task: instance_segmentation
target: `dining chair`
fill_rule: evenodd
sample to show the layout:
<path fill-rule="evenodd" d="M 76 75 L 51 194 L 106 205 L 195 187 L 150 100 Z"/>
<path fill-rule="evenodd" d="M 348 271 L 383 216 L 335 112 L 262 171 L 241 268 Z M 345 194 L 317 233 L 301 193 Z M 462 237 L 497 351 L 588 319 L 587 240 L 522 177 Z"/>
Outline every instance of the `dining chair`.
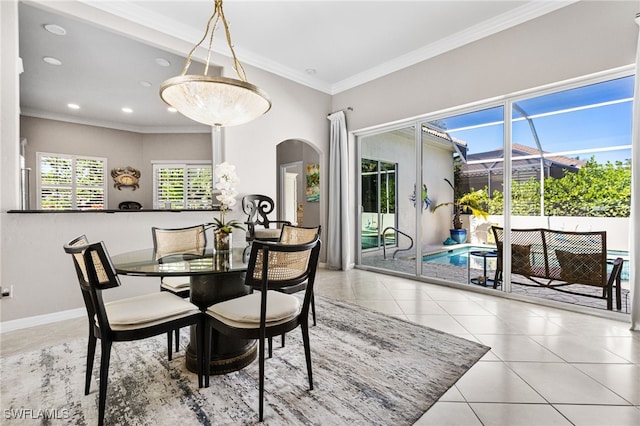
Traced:
<path fill-rule="evenodd" d="M 247 216 L 245 223 L 247 225 L 246 238 L 247 244 L 255 240 L 266 241 L 279 241 L 281 232 L 280 226 L 287 224 L 292 224 L 288 221 L 274 220 L 269 219 L 269 215 L 274 211 L 275 207 L 274 200 L 265 195 L 255 194 L 251 194 L 243 197 L 242 202 L 242 207 L 243 211 Z M 272 223 L 275 227 L 271 228 Z"/>
<path fill-rule="evenodd" d="M 97 339 L 100 339 L 101 349 L 99 380 L 99 392 L 98 425 L 103 426 L 106 404 L 106 396 L 111 349 L 113 342 L 134 341 L 162 334 L 187 325 L 196 325 L 198 386 L 203 387 L 203 363 L 201 351 L 204 336 L 203 315 L 195 305 L 173 294 L 166 292 L 155 293 L 118 300 L 108 303 L 103 302 L 103 291 L 120 286 L 120 281 L 103 242 L 89 243 L 84 234 L 64 245 L 65 252 L 72 255 L 89 322 L 89 333 L 85 379 L 85 395 L 89 395 Z"/>
<path fill-rule="evenodd" d="M 282 228 L 282 230 L 279 242 L 282 244 L 301 244 L 310 242 L 317 236 L 319 239 L 321 231 L 321 226 L 311 227 L 305 227 L 289 225 L 285 224 Z M 301 282 L 292 286 L 272 287 L 273 290 L 288 294 L 293 294 L 303 290 L 306 288 L 306 282 Z M 316 324 L 315 298 L 312 291 L 310 305 L 314 327 Z M 272 358 L 272 339 L 269 337 L 268 344 L 268 349 L 269 357 Z M 285 347 L 285 334 L 281 334 L 281 347 Z"/>
<path fill-rule="evenodd" d="M 197 225 L 193 226 L 180 228 L 164 228 L 152 227 L 153 246 L 156 259 L 161 262 L 165 259 L 175 256 L 193 255 L 198 256 L 203 256 L 207 242 L 205 230 L 205 225 Z M 172 277 L 161 277 L 160 290 L 170 292 L 183 298 L 190 297 L 190 278 L 187 276 L 182 277 L 174 276 Z M 172 334 L 170 331 L 167 336 L 169 349 L 168 354 L 168 359 L 172 360 Z M 175 351 L 179 352 L 180 330 L 176 329 L 173 333 L 175 336 Z"/>
<path fill-rule="evenodd" d="M 308 327 L 309 311 L 321 244 L 317 235 L 312 241 L 304 244 L 291 245 L 269 242 L 253 241 L 244 284 L 253 287 L 259 284 L 260 291 L 212 305 L 206 309 L 204 339 L 204 359 L 209 359 L 211 348 L 212 328 L 220 334 L 258 340 L 259 376 L 259 421 L 263 421 L 264 389 L 265 339 L 291 331 L 299 326 L 301 328 L 310 390 L 313 390 L 312 368 Z M 302 302 L 296 296 L 279 292 L 271 289 L 288 285 L 293 286 L 306 280 L 307 284 Z M 209 387 L 209 370 L 205 368 L 204 375 L 205 387 Z"/>

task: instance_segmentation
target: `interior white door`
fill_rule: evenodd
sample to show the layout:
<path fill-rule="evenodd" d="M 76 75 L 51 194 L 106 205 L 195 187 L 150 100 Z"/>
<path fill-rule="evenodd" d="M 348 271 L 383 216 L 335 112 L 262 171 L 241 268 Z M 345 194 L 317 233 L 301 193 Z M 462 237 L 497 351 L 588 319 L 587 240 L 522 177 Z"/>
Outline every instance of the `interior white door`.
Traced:
<path fill-rule="evenodd" d="M 297 179 L 298 173 L 292 173 L 286 172 L 284 182 L 284 220 L 290 221 L 293 225 L 297 225 Z"/>

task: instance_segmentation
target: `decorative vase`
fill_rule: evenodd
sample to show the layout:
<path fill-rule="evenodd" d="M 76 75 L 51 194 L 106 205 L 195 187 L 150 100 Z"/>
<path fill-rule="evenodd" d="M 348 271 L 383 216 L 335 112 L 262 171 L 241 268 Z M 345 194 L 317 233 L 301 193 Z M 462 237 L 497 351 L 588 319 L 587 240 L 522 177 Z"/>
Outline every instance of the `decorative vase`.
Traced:
<path fill-rule="evenodd" d="M 231 257 L 229 252 L 217 251 L 214 255 L 214 270 L 220 272 L 225 271 L 229 271 L 231 267 Z"/>
<path fill-rule="evenodd" d="M 451 238 L 459 244 L 465 243 L 467 239 L 467 230 L 465 229 L 450 229 L 450 234 Z"/>
<path fill-rule="evenodd" d="M 232 247 L 232 233 L 227 233 L 219 230 L 214 232 L 214 252 L 228 252 Z"/>

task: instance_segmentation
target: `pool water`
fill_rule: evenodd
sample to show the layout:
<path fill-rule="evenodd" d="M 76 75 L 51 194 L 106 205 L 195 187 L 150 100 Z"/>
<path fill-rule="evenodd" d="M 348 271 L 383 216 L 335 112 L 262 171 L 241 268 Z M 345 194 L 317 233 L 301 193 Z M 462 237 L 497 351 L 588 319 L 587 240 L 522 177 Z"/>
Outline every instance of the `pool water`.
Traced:
<path fill-rule="evenodd" d="M 492 247 L 482 246 L 466 246 L 464 247 L 452 248 L 444 251 L 423 256 L 423 262 L 427 262 L 443 264 L 462 267 L 467 267 L 470 251 L 491 251 Z M 623 257 L 625 260 L 621 274 L 621 278 L 624 282 L 629 280 L 629 271 L 628 252 L 611 250 L 607 252 L 607 259 L 612 260 L 618 257 Z M 476 258 L 471 255 L 471 267 L 481 269 L 482 267 L 482 258 Z M 487 263 L 488 269 L 495 270 L 495 259 L 488 258 Z"/>
<path fill-rule="evenodd" d="M 483 250 L 487 250 L 487 247 L 465 246 L 466 247 L 455 248 L 440 252 L 423 256 L 423 261 L 442 264 L 447 264 L 455 266 L 467 266 L 468 254 L 470 251 Z"/>

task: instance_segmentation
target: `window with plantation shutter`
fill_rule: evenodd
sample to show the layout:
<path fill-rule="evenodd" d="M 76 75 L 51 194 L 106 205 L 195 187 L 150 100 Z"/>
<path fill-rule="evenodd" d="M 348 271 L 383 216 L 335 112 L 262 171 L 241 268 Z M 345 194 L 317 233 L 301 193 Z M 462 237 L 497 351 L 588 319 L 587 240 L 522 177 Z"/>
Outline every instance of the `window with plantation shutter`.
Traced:
<path fill-rule="evenodd" d="M 50 153 L 37 153 L 38 168 L 37 182 L 38 200 L 37 198 L 38 209 L 50 210 L 73 209 L 83 210 L 96 209 L 104 209 L 106 205 L 106 168 L 107 162 L 106 158 L 92 157 Z"/>
<path fill-rule="evenodd" d="M 200 163 L 190 162 L 188 163 L 175 163 L 165 164 L 157 163 L 153 165 L 154 175 L 154 209 L 160 209 L 168 208 L 175 209 L 210 209 L 212 205 L 212 171 L 209 163 Z"/>

